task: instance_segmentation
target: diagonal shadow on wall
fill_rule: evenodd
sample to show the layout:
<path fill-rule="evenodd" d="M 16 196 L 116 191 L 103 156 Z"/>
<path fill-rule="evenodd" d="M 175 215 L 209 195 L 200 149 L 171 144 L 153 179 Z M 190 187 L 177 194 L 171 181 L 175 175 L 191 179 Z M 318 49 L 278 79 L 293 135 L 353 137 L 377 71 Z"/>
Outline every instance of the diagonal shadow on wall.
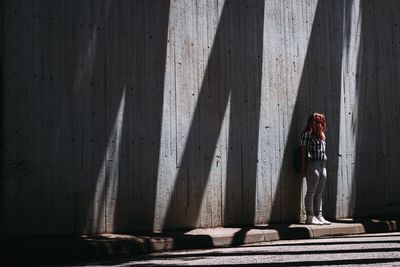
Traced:
<path fill-rule="evenodd" d="M 161 128 L 163 104 L 167 43 L 168 24 L 170 1 L 156 0 L 149 1 L 129 1 L 121 3 L 115 2 L 111 5 L 106 27 L 107 31 L 106 45 L 107 91 L 110 100 L 106 99 L 108 111 L 107 125 L 110 133 L 118 118 L 117 114 L 120 107 L 120 99 L 124 97 L 124 103 L 122 125 L 122 132 L 120 136 L 110 135 L 109 139 L 112 141 L 112 147 L 107 149 L 106 153 L 110 154 L 106 162 L 105 211 L 105 218 L 107 225 L 106 232 L 113 232 L 152 231 L 156 196 L 157 178 L 159 163 Z M 107 150 L 115 151 L 114 155 Z"/>
<path fill-rule="evenodd" d="M 160 0 L 119 2 L 110 0 L 74 1 L 47 1 L 19 4 L 7 0 L 7 23 L 15 30 L 26 34 L 14 34 L 12 30 L 7 32 L 8 68 L 17 74 L 13 78 L 8 74 L 8 87 L 12 89 L 7 95 L 7 128 L 19 134 L 6 134 L 13 137 L 7 152 L 11 162 L 18 162 L 18 168 L 11 166 L 7 170 L 9 179 L 3 184 L 9 188 L 7 195 L 0 196 L 15 201 L 4 203 L 4 208 L 9 215 L 3 222 L 8 234 L 69 234 L 116 232 L 145 229 L 152 230 L 156 190 L 164 80 L 169 8 L 169 1 Z M 138 205 L 145 199 L 146 205 Z"/>
<path fill-rule="evenodd" d="M 25 183 L 11 186 L 18 179 L 10 179 L 10 193 L 19 195 L 19 209 L 13 208 L 8 219 L 9 233 L 20 233 L 26 231 L 31 234 L 81 233 L 85 223 L 88 200 L 84 197 L 89 194 L 92 177 L 90 173 L 93 165 L 97 172 L 103 151 L 96 150 L 103 145 L 102 135 L 92 135 L 92 130 L 104 133 L 104 122 L 98 122 L 105 106 L 99 107 L 98 103 L 104 104 L 101 97 L 104 87 L 103 42 L 103 20 L 106 1 L 64 2 L 47 1 L 14 5 L 12 0 L 6 4 L 9 15 L 13 13 L 20 23 L 8 16 L 8 25 L 26 34 L 11 35 L 9 31 L 8 39 L 21 44 L 18 48 L 14 46 L 8 46 L 9 62 L 19 62 L 19 66 L 13 69 L 23 77 L 14 89 L 13 81 L 9 84 L 16 92 L 29 87 L 29 97 L 11 96 L 8 102 L 14 106 L 22 107 L 17 113 L 10 113 L 16 118 L 6 127 L 18 129 L 22 134 L 15 137 L 15 143 L 10 144 L 10 155 L 17 153 L 20 162 L 24 162 L 23 171 L 10 169 L 10 178 L 18 177 Z M 21 225 L 30 225 L 29 229 L 23 231 Z M 26 52 L 29 56 L 21 55 L 21 51 Z M 8 203 L 8 209 L 16 204 Z"/>
<path fill-rule="evenodd" d="M 292 116 L 286 144 L 284 150 L 282 163 L 271 210 L 270 222 L 298 221 L 301 204 L 302 179 L 299 174 L 295 173 L 293 166 L 294 149 L 299 145 L 301 134 L 305 127 L 308 116 L 316 111 L 324 113 L 327 117 L 328 129 L 328 174 L 327 193 L 324 199 L 324 210 L 328 217 L 335 217 L 336 203 L 339 138 L 341 79 L 341 67 L 342 61 L 344 0 L 339 1 L 318 1 L 311 31 L 294 109 Z"/>
<path fill-rule="evenodd" d="M 263 26 L 264 4 L 263 0 L 253 1 L 225 1 L 222 11 L 215 39 L 191 124 L 188 138 L 185 147 L 169 205 L 167 211 L 163 229 L 180 228 L 192 228 L 198 226 L 197 221 L 212 166 L 213 160 L 216 155 L 216 146 L 221 133 L 226 110 L 230 106 L 229 115 L 229 139 L 227 144 L 226 183 L 225 194 L 226 195 L 224 217 L 220 222 L 224 225 L 250 223 L 254 223 L 257 152 L 258 144 L 258 131 L 260 103 Z M 200 162 L 196 162 L 198 168 L 193 168 L 191 157 L 196 153 L 200 153 Z M 199 133 L 201 145 L 197 148 L 197 140 Z M 223 172 L 221 180 L 226 176 Z M 199 171 L 193 173 L 195 169 Z"/>
<path fill-rule="evenodd" d="M 161 114 L 162 110 L 169 7 L 169 1 L 154 0 L 148 1 L 127 1 L 120 3 L 110 0 L 104 0 L 79 5 L 78 14 L 82 13 L 79 19 L 86 24 L 77 25 L 78 29 L 88 27 L 92 29 L 87 40 L 78 35 L 78 53 L 78 62 L 70 65 L 66 64 L 67 72 L 78 65 L 73 84 L 65 83 L 73 88 L 70 95 L 65 96 L 61 101 L 73 101 L 72 105 L 62 105 L 58 107 L 67 114 L 71 114 L 71 120 L 79 127 L 74 136 L 80 144 L 74 152 L 80 154 L 79 158 L 71 154 L 68 143 L 58 149 L 60 154 L 81 164 L 74 172 L 74 179 L 66 178 L 62 180 L 69 196 L 68 211 L 73 219 L 73 233 L 131 232 L 133 230 L 152 230 L 156 192 L 158 160 L 160 147 Z M 69 126 L 70 121 L 57 125 L 60 132 L 65 132 Z M 64 14 L 71 14 L 71 10 L 65 9 Z M 138 205 L 144 198 L 146 205 Z M 66 112 L 72 107 L 74 112 Z M 67 34 L 60 37 L 67 39 Z M 63 169 L 56 169 L 59 173 Z"/>

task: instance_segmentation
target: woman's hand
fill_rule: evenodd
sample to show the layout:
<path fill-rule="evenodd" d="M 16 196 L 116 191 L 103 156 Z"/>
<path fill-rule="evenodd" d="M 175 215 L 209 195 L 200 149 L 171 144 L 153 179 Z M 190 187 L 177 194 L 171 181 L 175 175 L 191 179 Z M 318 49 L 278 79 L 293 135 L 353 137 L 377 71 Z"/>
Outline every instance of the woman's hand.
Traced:
<path fill-rule="evenodd" d="M 305 177 L 306 175 L 306 170 L 303 166 L 300 171 L 300 173 L 301 177 Z"/>
<path fill-rule="evenodd" d="M 306 175 L 306 165 L 307 163 L 306 158 L 307 152 L 307 148 L 306 146 L 302 146 L 301 149 L 301 168 L 300 173 L 301 177 L 305 177 Z"/>

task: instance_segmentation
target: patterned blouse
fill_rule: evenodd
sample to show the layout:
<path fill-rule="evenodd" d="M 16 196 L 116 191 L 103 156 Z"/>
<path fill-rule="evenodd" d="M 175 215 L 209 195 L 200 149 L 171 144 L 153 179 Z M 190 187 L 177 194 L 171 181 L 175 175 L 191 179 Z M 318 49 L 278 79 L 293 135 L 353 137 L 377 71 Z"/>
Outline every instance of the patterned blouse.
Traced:
<path fill-rule="evenodd" d="M 306 146 L 307 147 L 308 159 L 309 161 L 318 160 L 327 160 L 326 149 L 326 141 L 324 140 L 320 140 L 314 136 L 309 134 L 308 132 L 304 132 L 301 137 L 300 145 L 302 146 Z"/>

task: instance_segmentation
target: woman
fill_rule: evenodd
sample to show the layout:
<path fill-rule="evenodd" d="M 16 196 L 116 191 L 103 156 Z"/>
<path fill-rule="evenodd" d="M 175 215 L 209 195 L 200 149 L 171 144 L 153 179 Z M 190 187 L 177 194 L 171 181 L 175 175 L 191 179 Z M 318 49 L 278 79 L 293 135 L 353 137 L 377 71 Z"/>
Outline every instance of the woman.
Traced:
<path fill-rule="evenodd" d="M 307 215 L 306 222 L 307 224 L 324 225 L 332 224 L 324 218 L 322 214 L 322 195 L 325 185 L 327 177 L 326 164 L 327 159 L 326 152 L 326 137 L 325 133 L 326 129 L 326 123 L 325 116 L 320 113 L 313 113 L 308 119 L 307 125 L 301 137 L 301 173 L 302 177 L 306 176 L 307 186 L 307 192 L 305 198 L 305 207 Z"/>

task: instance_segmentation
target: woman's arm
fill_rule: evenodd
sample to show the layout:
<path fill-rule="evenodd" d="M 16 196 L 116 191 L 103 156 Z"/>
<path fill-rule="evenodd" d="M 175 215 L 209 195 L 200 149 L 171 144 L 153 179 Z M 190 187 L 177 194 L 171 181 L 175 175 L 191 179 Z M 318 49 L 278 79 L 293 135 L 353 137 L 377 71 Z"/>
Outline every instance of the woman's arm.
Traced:
<path fill-rule="evenodd" d="M 301 177 L 305 177 L 306 175 L 306 171 L 307 165 L 306 167 L 307 159 L 306 161 L 307 157 L 307 146 L 303 145 L 301 147 L 301 168 L 300 173 Z"/>

